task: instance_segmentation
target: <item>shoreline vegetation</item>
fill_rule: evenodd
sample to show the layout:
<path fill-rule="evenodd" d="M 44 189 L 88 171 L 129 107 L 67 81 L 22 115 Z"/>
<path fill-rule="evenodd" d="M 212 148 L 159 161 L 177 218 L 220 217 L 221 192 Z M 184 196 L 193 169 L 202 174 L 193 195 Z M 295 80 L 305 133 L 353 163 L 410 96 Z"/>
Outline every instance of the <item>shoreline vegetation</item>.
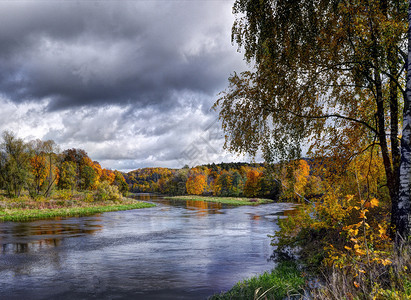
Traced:
<path fill-rule="evenodd" d="M 16 222 L 21 222 L 60 217 L 79 217 L 91 215 L 104 212 L 119 211 L 135 209 L 154 207 L 155 204 L 139 201 L 129 198 L 123 198 L 115 201 L 109 200 L 99 200 L 90 193 L 78 192 L 72 194 L 66 191 L 65 193 L 57 193 L 51 198 L 38 197 L 34 199 L 27 196 L 23 196 L 16 198 L 12 198 L 0 197 L 0 222 L 5 222 L 9 221 Z"/>
<path fill-rule="evenodd" d="M 295 297 L 300 298 L 304 293 L 305 278 L 302 276 L 302 272 L 300 271 L 296 262 L 292 261 L 281 261 L 272 271 L 251 277 L 237 283 L 228 291 L 215 294 L 208 299 L 211 300 L 227 300 L 236 299 L 240 300 L 255 299 L 273 299 L 277 300 L 288 299 Z"/>
<path fill-rule="evenodd" d="M 166 196 L 163 198 L 168 200 L 185 201 L 203 201 L 223 204 L 237 206 L 241 206 L 245 205 L 254 206 L 258 205 L 263 204 L 273 203 L 274 201 L 269 199 L 257 198 L 252 198 L 230 197 L 223 197 L 201 196 L 189 195 L 187 196 Z"/>

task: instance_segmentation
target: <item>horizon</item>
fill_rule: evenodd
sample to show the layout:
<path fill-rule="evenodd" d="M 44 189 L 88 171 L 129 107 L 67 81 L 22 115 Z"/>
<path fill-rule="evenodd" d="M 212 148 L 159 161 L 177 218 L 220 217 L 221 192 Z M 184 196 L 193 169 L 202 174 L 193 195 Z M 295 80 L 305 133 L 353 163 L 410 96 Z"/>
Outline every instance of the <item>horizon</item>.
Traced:
<path fill-rule="evenodd" d="M 53 140 L 63 149 L 77 148 L 84 149 L 92 159 L 100 162 L 103 167 L 123 171 L 159 165 L 171 168 L 179 168 L 187 164 L 252 160 L 246 155 L 239 156 L 223 150 L 224 134 L 217 119 L 218 113 L 210 109 L 218 97 L 218 93 L 227 88 L 229 74 L 247 69 L 243 56 L 231 43 L 231 27 L 234 20 L 231 1 L 207 1 L 194 3 L 185 1 L 161 2 L 48 2 L 0 2 L 0 15 L 3 21 L 1 36 L 0 59 L 4 72 L 0 79 L 1 131 L 11 130 L 19 137 L 27 141 L 35 139 Z"/>

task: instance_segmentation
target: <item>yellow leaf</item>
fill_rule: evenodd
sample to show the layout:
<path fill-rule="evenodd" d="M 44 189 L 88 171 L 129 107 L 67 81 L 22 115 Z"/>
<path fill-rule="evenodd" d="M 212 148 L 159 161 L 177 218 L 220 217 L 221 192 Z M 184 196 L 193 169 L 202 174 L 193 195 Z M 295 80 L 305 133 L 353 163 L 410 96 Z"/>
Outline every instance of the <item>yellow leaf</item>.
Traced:
<path fill-rule="evenodd" d="M 355 252 L 356 254 L 362 256 L 360 255 L 365 255 L 366 253 L 364 250 L 360 249 L 356 249 Z"/>
<path fill-rule="evenodd" d="M 359 217 L 363 219 L 367 219 L 367 216 L 366 218 L 365 213 L 369 210 L 364 209 L 366 210 L 362 210 L 360 213 L 360 216 Z"/>
<path fill-rule="evenodd" d="M 354 282 L 354 286 L 357 288 L 360 286 L 355 280 Z"/>
<path fill-rule="evenodd" d="M 382 261 L 381 259 L 381 263 L 385 266 L 388 265 L 392 263 L 389 259 L 384 259 Z"/>
<path fill-rule="evenodd" d="M 381 237 L 386 234 L 386 229 L 384 228 L 379 224 L 378 225 L 379 229 L 379 233 Z"/>
<path fill-rule="evenodd" d="M 372 208 L 377 207 L 379 205 L 379 201 L 375 198 L 373 198 L 370 202 L 371 209 Z"/>
<path fill-rule="evenodd" d="M 345 246 L 343 247 L 347 250 L 351 250 L 353 249 L 347 246 Z"/>
<path fill-rule="evenodd" d="M 348 195 L 346 196 L 348 201 L 352 200 L 354 196 L 355 195 Z"/>
<path fill-rule="evenodd" d="M 365 274 L 366 272 L 363 270 L 361 269 L 357 270 L 361 273 Z"/>

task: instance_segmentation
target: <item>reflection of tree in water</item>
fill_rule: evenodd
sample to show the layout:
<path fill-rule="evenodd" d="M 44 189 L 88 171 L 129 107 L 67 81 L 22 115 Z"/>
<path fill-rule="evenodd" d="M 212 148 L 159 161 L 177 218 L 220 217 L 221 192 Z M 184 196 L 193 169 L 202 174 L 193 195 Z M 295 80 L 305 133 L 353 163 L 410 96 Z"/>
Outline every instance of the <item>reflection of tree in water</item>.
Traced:
<path fill-rule="evenodd" d="M 68 219 L 41 221 L 22 223 L 14 223 L 5 228 L 1 231 L 2 241 L 2 254 L 21 253 L 31 253 L 40 251 L 49 248 L 59 247 L 63 238 L 74 237 L 85 235 L 92 234 L 102 229 L 101 220 L 102 219 L 94 217 L 91 219 Z"/>
<path fill-rule="evenodd" d="M 2 253 L 0 254 L 11 254 L 28 253 L 32 253 L 37 252 L 43 249 L 51 248 L 52 247 L 56 247 L 60 245 L 62 240 L 61 238 L 56 238 L 54 239 L 45 239 L 23 243 L 18 242 L 16 243 L 2 244 Z"/>
<path fill-rule="evenodd" d="M 261 218 L 261 216 L 259 215 L 252 215 L 251 219 L 252 217 L 252 220 L 260 220 Z"/>
<path fill-rule="evenodd" d="M 4 269 L 5 266 L 14 276 L 35 274 L 40 269 L 45 269 L 58 270 L 63 268 L 66 261 L 66 252 L 56 251 L 52 250 L 60 244 L 62 239 L 48 239 L 45 240 L 23 243 L 3 244 L 0 263 L 0 269 Z M 35 252 L 39 252 L 42 250 L 40 255 Z"/>
<path fill-rule="evenodd" d="M 187 200 L 186 203 L 186 209 L 196 211 L 196 215 L 200 217 L 202 217 L 206 216 L 210 214 L 217 214 L 222 207 L 222 203 L 218 203 L 202 201 Z"/>
<path fill-rule="evenodd" d="M 293 216 L 295 216 L 297 214 L 298 210 L 299 209 L 294 209 L 290 210 L 285 210 L 283 213 L 283 215 L 288 217 Z"/>

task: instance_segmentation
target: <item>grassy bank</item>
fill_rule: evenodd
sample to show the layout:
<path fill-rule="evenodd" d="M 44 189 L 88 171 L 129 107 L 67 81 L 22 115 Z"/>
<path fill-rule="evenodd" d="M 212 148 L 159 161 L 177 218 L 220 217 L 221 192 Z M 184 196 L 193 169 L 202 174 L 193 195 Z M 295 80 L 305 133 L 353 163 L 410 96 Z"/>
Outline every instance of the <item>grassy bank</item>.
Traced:
<path fill-rule="evenodd" d="M 202 201 L 220 203 L 230 205 L 240 206 L 241 205 L 256 205 L 270 203 L 274 201 L 269 199 L 255 198 L 251 198 L 229 197 L 216 197 L 200 196 L 190 195 L 188 196 L 182 196 L 164 197 L 165 199 L 181 201 Z"/>
<path fill-rule="evenodd" d="M 18 198 L 14 198 L 0 197 L 0 221 L 13 221 L 17 222 L 24 221 L 29 221 L 37 219 L 43 219 L 59 217 L 66 217 L 83 216 L 106 212 L 144 208 L 153 207 L 154 204 L 138 201 L 128 198 L 123 198 L 117 201 L 105 200 L 106 201 L 98 200 L 90 193 L 78 192 L 71 193 L 65 192 L 58 192 L 50 198 L 39 197 L 34 200 L 26 195 Z"/>
<path fill-rule="evenodd" d="M 281 300 L 293 295 L 301 295 L 303 292 L 303 288 L 305 283 L 303 278 L 295 263 L 287 261 L 288 262 L 282 262 L 270 273 L 267 272 L 261 275 L 247 279 L 238 283 L 230 290 L 224 293 L 214 295 L 208 299 L 213 300 L 229 300 L 236 299 L 240 300 L 242 299 L 246 300 L 253 299 L 276 299 Z"/>

